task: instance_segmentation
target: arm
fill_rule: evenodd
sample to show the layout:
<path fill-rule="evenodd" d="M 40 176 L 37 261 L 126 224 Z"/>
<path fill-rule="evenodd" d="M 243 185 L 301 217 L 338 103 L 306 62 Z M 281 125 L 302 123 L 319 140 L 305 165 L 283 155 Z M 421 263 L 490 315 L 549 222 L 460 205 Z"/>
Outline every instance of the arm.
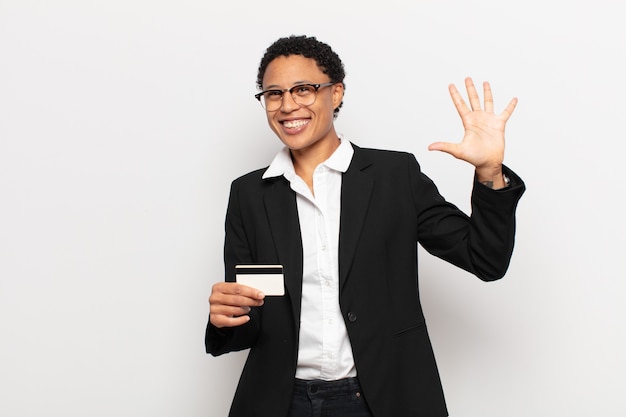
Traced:
<path fill-rule="evenodd" d="M 497 115 L 493 112 L 493 96 L 489 83 L 483 83 L 484 109 L 482 108 L 478 94 L 471 78 L 466 78 L 465 83 L 471 109 L 467 105 L 454 85 L 449 86 L 450 95 L 461 118 L 464 129 L 464 135 L 461 143 L 436 142 L 430 145 L 429 149 L 448 153 L 475 166 L 475 181 L 472 196 L 472 217 L 464 219 L 459 213 L 454 214 L 440 206 L 422 207 L 421 215 L 426 221 L 420 221 L 422 232 L 422 244 L 429 252 L 473 273 L 483 280 L 488 281 L 501 278 L 507 270 L 513 250 L 515 231 L 515 211 L 518 201 L 525 189 L 523 181 L 503 165 L 505 143 L 504 136 L 505 126 L 517 104 L 517 99 L 513 98 L 501 114 Z M 435 194 L 435 202 L 441 198 L 434 187 L 429 186 L 425 188 Z"/>
<path fill-rule="evenodd" d="M 412 182 L 412 194 L 418 217 L 418 233 L 420 245 L 430 253 L 472 273 L 484 281 L 491 281 L 501 278 L 507 270 L 513 250 L 515 235 L 515 211 L 519 200 L 525 189 L 523 181 L 512 171 L 505 166 L 501 168 L 511 181 L 510 186 L 500 190 L 493 190 L 480 184 L 478 178 L 474 178 L 474 186 L 471 199 L 471 216 L 468 216 L 441 196 L 432 181 L 421 172 L 418 163 L 413 159 L 410 164 Z"/>
<path fill-rule="evenodd" d="M 247 241 L 243 222 L 240 213 L 237 194 L 233 185 L 230 195 L 226 218 L 225 231 L 225 255 L 226 281 L 214 284 L 209 298 L 210 308 L 210 313 L 205 336 L 205 342 L 207 353 L 217 355 L 250 347 L 256 340 L 259 328 L 258 309 L 254 308 L 263 305 L 264 299 L 264 294 L 256 289 L 235 283 L 234 264 L 250 262 L 251 256 Z"/>

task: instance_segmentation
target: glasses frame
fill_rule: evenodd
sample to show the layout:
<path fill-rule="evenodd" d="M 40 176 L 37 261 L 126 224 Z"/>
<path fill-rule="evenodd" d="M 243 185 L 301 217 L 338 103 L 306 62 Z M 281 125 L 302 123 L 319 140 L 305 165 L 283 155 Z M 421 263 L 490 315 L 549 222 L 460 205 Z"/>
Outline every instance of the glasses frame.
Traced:
<path fill-rule="evenodd" d="M 311 83 L 305 83 L 296 85 L 290 88 L 284 89 L 272 89 L 264 90 L 260 92 L 255 94 L 254 96 L 260 103 L 263 108 L 267 111 L 277 111 L 282 105 L 283 98 L 285 93 L 289 92 L 294 102 L 300 106 L 306 107 L 314 104 L 317 98 L 317 93 L 320 88 L 331 86 L 337 84 L 336 82 L 328 82 L 326 83 L 319 83 L 315 84 Z M 315 97 L 312 103 L 305 105 L 298 102 L 298 97 L 294 95 L 294 91 L 298 88 L 302 87 L 307 86 L 315 88 Z M 269 92 L 277 92 L 281 94 L 280 106 L 274 110 L 267 110 L 266 106 L 263 105 L 262 97 Z"/>

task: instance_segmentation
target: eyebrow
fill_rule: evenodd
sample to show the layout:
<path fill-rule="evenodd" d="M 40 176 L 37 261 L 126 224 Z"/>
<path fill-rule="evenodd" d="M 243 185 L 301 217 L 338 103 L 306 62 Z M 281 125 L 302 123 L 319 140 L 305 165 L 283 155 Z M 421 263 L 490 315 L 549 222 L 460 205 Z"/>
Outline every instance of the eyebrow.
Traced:
<path fill-rule="evenodd" d="M 297 81 L 292 84 L 292 87 L 295 86 L 303 84 L 316 84 L 312 82 L 307 80 L 299 80 L 301 81 Z M 265 90 L 280 89 L 280 86 L 275 84 L 271 85 L 270 85 L 265 88 Z"/>

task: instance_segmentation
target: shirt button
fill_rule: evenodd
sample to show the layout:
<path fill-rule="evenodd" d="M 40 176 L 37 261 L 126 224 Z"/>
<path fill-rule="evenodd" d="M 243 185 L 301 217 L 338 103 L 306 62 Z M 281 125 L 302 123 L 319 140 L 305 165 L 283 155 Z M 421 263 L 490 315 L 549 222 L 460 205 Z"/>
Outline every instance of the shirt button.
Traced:
<path fill-rule="evenodd" d="M 348 315 L 347 315 L 349 322 L 353 323 L 356 322 L 357 318 L 357 317 L 356 313 L 352 312 L 348 312 Z"/>

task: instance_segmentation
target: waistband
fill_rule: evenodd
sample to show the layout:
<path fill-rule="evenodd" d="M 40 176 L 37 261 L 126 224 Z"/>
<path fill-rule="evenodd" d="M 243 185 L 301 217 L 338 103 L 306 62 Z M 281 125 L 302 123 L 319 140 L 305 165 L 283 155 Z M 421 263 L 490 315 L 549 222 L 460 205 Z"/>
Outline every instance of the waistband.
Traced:
<path fill-rule="evenodd" d="M 358 378 L 354 377 L 332 381 L 316 380 L 307 380 L 295 379 L 294 391 L 294 395 L 311 395 L 327 397 L 350 395 L 361 390 Z"/>

